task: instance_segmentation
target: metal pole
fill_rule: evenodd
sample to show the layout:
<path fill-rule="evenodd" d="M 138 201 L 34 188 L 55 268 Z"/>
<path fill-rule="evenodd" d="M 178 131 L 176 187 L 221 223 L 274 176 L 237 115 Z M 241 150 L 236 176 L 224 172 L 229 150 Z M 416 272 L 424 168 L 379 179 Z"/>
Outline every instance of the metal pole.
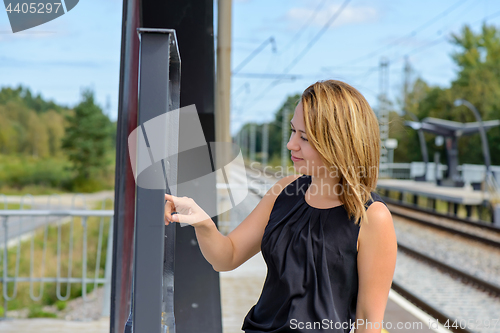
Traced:
<path fill-rule="evenodd" d="M 104 286 L 104 297 L 102 311 L 102 316 L 106 317 L 110 316 L 110 311 L 111 289 L 111 284 L 112 262 L 113 236 L 113 224 L 111 220 L 109 228 L 107 247 L 106 251 L 105 274 L 105 278 L 106 282 Z"/>
<path fill-rule="evenodd" d="M 389 162 L 388 162 L 390 166 L 389 173 L 389 177 L 392 178 L 393 178 L 393 167 L 394 153 L 394 149 L 389 149 L 388 153 L 389 153 L 388 159 L 389 157 Z"/>
<path fill-rule="evenodd" d="M 217 42 L 217 60 L 216 83 L 215 108 L 216 131 L 215 132 L 217 142 L 231 142 L 230 127 L 230 101 L 231 79 L 231 53 L 232 9 L 232 0 L 218 0 L 218 19 Z M 228 150 L 220 149 L 216 151 L 217 157 L 220 161 L 225 161 L 229 160 Z"/>
<path fill-rule="evenodd" d="M 269 128 L 268 123 L 264 123 L 262 129 L 262 165 L 263 167 L 267 166 L 268 162 L 268 139 L 269 135 L 268 134 Z"/>
<path fill-rule="evenodd" d="M 243 135 L 244 143 L 244 157 L 246 154 L 246 158 L 249 159 L 249 134 L 248 127 L 249 126 L 245 127 L 243 131 L 244 131 L 244 137 Z"/>
<path fill-rule="evenodd" d="M 435 172 L 435 182 L 436 184 L 440 183 L 438 181 L 441 179 L 439 175 L 440 173 L 440 154 L 439 152 L 435 152 L 434 154 Z"/>
<path fill-rule="evenodd" d="M 381 58 L 380 63 L 380 78 L 379 108 L 378 115 L 380 130 L 380 138 L 381 142 L 385 143 L 389 136 L 388 113 L 387 106 L 387 98 L 388 84 L 389 74 L 388 70 L 389 62 L 386 58 Z M 383 143 L 381 147 L 380 166 L 380 170 L 381 176 L 387 176 L 388 151 Z"/>
<path fill-rule="evenodd" d="M 111 286 L 110 333 L 123 333 L 126 321 L 129 316 L 131 308 L 132 276 L 135 192 L 135 182 L 130 161 L 127 140 L 131 130 L 137 127 L 138 70 L 139 56 L 139 40 L 136 29 L 140 26 L 140 0 L 123 0 L 123 6 L 121 51 L 120 68 L 119 101 L 116 141 L 115 199 L 114 205 L 113 232 L 112 281 Z"/>
<path fill-rule="evenodd" d="M 482 148 L 485 161 L 486 171 L 486 177 L 490 176 L 489 175 L 491 162 L 488 143 L 481 115 L 478 111 L 475 106 L 466 100 L 462 99 L 463 100 L 455 100 L 455 106 L 464 105 L 468 107 L 473 113 L 476 119 L 479 124 L 479 130 L 482 142 Z"/>
<path fill-rule="evenodd" d="M 282 135 L 281 156 L 281 164 L 282 170 L 284 173 L 287 167 L 289 156 L 288 150 L 286 146 L 288 142 L 289 137 L 289 133 L 288 130 L 290 126 L 289 123 L 289 110 L 287 106 L 286 105 L 283 109 L 282 124 Z"/>
<path fill-rule="evenodd" d="M 424 133 L 421 127 L 417 130 L 417 132 L 420 144 L 421 151 L 424 162 L 424 180 L 427 180 L 427 171 L 429 160 Z M 420 122 L 417 116 L 411 112 L 407 111 L 407 109 L 405 109 L 405 113 L 411 117 L 413 121 L 418 122 Z"/>
<path fill-rule="evenodd" d="M 256 126 L 253 122 L 251 125 L 250 123 L 250 162 L 254 162 L 255 161 L 256 143 Z"/>
<path fill-rule="evenodd" d="M 201 122 L 204 141 L 210 143 L 215 142 L 215 106 L 214 99 L 216 91 L 214 33 L 213 0 L 162 1 L 154 0 L 141 0 L 142 26 L 175 29 L 182 61 L 182 77 L 180 99 L 183 108 L 196 105 L 198 126 Z M 194 332 L 215 333 L 222 333 L 219 275 L 204 258 L 197 243 L 194 228 L 175 225 L 175 317 L 177 333 L 190 333 Z M 210 165 L 217 155 L 209 156 L 208 149 L 198 149 L 203 154 L 181 153 L 178 159 L 178 181 L 177 195 L 191 197 L 202 207 L 216 207 L 216 178 Z M 189 132 L 191 117 L 184 119 L 181 112 L 179 135 L 179 150 L 193 141 L 194 134 L 198 143 L 201 131 Z M 202 188 L 189 181 L 190 185 L 182 186 L 186 182 L 196 176 L 206 175 L 203 180 L 209 179 L 211 185 Z M 218 220 L 216 215 L 213 219 L 217 226 Z"/>
<path fill-rule="evenodd" d="M 164 226 L 164 192 L 176 195 L 175 187 L 177 180 L 177 159 L 179 139 L 179 115 L 178 108 L 180 80 L 180 62 L 175 31 L 168 29 L 139 29 L 140 37 L 140 57 L 139 104 L 137 136 L 138 140 L 137 163 L 148 165 L 137 177 L 134 279 L 133 332 L 175 332 L 175 323 L 173 309 L 173 265 L 175 239 L 175 225 Z M 176 111 L 167 115 L 171 111 Z"/>
<path fill-rule="evenodd" d="M 3 220 L 4 238 L 3 261 L 3 286 L 2 293 L 4 301 L 4 311 L 3 318 L 6 319 L 7 315 L 8 296 L 7 293 L 8 290 L 7 285 L 7 271 L 8 267 L 7 263 L 8 257 L 8 226 L 7 222 L 8 220 L 8 216 L 5 216 Z"/>

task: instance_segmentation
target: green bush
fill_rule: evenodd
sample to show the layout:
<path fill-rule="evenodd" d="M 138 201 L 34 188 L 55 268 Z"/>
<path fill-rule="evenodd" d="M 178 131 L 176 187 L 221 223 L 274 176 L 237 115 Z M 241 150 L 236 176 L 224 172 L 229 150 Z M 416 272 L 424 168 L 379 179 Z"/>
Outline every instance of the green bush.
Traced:
<path fill-rule="evenodd" d="M 41 305 L 31 305 L 29 309 L 28 318 L 57 318 L 57 315 L 54 313 L 43 311 Z"/>
<path fill-rule="evenodd" d="M 59 312 L 60 311 L 61 311 L 65 309 L 67 305 L 68 304 L 64 301 L 58 301 L 56 302 L 56 306 Z"/>
<path fill-rule="evenodd" d="M 69 171 L 69 162 L 64 158 L 51 158 L 39 159 L 28 156 L 6 155 L 0 155 L 0 187 L 4 186 L 21 189 L 29 185 L 36 185 L 63 189 L 67 187 L 73 177 L 73 172 Z"/>

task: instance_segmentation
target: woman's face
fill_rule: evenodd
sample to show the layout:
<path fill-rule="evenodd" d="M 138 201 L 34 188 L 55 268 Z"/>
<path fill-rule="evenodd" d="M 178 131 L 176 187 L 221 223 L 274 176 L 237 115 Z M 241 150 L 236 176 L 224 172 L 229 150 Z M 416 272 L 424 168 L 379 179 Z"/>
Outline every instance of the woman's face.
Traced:
<path fill-rule="evenodd" d="M 305 127 L 303 107 L 301 101 L 295 109 L 293 117 L 291 121 L 291 133 L 289 141 L 287 144 L 287 148 L 291 151 L 292 159 L 295 168 L 297 172 L 307 175 L 318 176 L 324 174 L 325 168 L 323 161 L 322 161 L 318 152 L 307 140 L 307 136 L 305 132 Z"/>

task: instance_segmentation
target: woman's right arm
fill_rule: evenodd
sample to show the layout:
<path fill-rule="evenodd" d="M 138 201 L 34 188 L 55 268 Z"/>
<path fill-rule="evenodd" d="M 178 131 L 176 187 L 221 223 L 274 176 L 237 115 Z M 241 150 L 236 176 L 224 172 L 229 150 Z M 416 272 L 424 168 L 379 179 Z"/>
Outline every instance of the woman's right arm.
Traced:
<path fill-rule="evenodd" d="M 301 175 L 292 175 L 281 179 L 274 184 L 264 196 L 255 208 L 229 235 L 225 236 L 220 233 L 213 221 L 209 218 L 207 214 L 201 210 L 192 199 L 186 198 L 179 198 L 166 195 L 167 200 L 173 201 L 173 205 L 166 204 L 165 215 L 166 222 L 168 225 L 168 220 L 176 222 L 184 222 L 193 225 L 200 248 L 203 255 L 216 271 L 228 271 L 236 268 L 260 251 L 262 237 L 275 201 L 277 197 L 286 186 Z M 172 211 L 184 207 L 185 214 L 179 213 L 180 214 L 170 215 Z"/>

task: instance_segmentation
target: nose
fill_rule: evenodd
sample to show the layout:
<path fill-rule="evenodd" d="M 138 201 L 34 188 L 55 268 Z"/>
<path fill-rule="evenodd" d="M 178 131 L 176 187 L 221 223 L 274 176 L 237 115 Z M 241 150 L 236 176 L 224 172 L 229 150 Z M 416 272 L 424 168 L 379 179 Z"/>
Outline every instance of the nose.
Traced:
<path fill-rule="evenodd" d="M 296 137 L 292 131 L 288 142 L 286 146 L 288 150 L 292 151 L 296 151 L 300 149 L 300 147 L 295 137 Z"/>

